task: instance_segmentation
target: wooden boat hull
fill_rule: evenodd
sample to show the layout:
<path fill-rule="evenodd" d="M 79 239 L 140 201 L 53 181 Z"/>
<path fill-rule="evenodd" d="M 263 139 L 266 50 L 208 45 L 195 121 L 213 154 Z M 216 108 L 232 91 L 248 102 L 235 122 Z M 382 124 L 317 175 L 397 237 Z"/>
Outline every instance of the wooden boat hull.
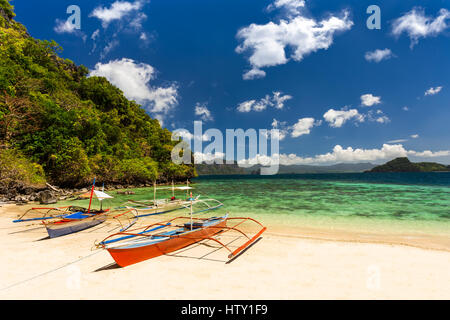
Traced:
<path fill-rule="evenodd" d="M 174 237 L 167 240 L 148 245 L 131 248 L 130 247 L 120 248 L 106 248 L 112 257 L 119 266 L 124 267 L 153 258 L 176 251 L 183 248 L 203 240 L 205 238 L 213 236 L 221 231 L 221 228 L 225 228 L 227 223 L 227 219 L 221 219 L 217 223 L 205 228 L 195 229 L 194 230 L 181 235 L 178 237 Z"/>
<path fill-rule="evenodd" d="M 57 222 L 51 223 L 45 225 L 50 238 L 54 238 L 74 233 L 96 226 L 106 221 L 106 214 L 100 214 L 98 215 L 84 219 L 71 221 L 63 220 Z"/>

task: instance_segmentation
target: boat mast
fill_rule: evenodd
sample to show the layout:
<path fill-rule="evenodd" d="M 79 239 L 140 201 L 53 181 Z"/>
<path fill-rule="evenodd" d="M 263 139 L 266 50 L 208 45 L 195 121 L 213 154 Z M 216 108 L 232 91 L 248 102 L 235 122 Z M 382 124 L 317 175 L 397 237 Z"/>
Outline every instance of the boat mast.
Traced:
<path fill-rule="evenodd" d="M 191 191 L 190 198 L 190 218 L 191 232 L 193 229 L 193 202 L 192 193 Z"/>
<path fill-rule="evenodd" d="M 172 179 L 172 197 L 176 196 L 175 195 L 175 191 L 174 193 L 175 189 L 174 186 L 174 182 Z"/>
<path fill-rule="evenodd" d="M 154 205 L 156 205 L 156 182 L 155 180 L 153 184 L 154 188 Z"/>
<path fill-rule="evenodd" d="M 93 185 L 91 191 L 90 200 L 89 204 L 88 213 L 90 213 L 90 210 L 92 201 L 93 195 L 95 184 L 95 177 L 94 180 Z"/>
<path fill-rule="evenodd" d="M 103 204 L 102 200 L 99 199 L 100 203 L 100 211 L 102 211 L 102 204 Z M 104 181 L 102 187 L 102 192 L 104 192 Z"/>

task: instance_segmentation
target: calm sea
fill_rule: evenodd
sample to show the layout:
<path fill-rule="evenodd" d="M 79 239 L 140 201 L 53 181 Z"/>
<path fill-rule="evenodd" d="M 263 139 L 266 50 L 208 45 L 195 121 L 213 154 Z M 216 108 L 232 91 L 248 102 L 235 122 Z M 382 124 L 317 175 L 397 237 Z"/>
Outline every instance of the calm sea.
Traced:
<path fill-rule="evenodd" d="M 333 174 L 309 174 L 262 176 L 205 176 L 194 179 L 197 193 L 217 199 L 223 202 L 227 211 L 233 215 L 254 216 L 268 223 L 287 226 L 300 226 L 305 227 L 364 231 L 387 232 L 410 232 L 430 234 L 450 235 L 450 172 L 437 173 L 355 173 Z"/>
<path fill-rule="evenodd" d="M 249 216 L 259 219 L 269 226 L 273 225 L 289 227 L 295 226 L 328 230 L 332 229 L 382 232 L 411 232 L 437 235 L 450 236 L 450 172 L 440 173 L 359 173 L 337 174 L 309 174 L 262 176 L 205 176 L 194 179 L 194 195 L 201 194 L 201 199 L 214 198 L 224 203 L 224 208 L 213 214 L 218 215 L 227 212 L 234 216 Z M 117 195 L 113 190 L 113 206 L 119 205 L 129 199 L 140 200 L 153 198 L 153 188 L 135 189 L 136 194 L 132 196 Z M 158 191 L 158 198 L 170 197 L 171 191 Z"/>

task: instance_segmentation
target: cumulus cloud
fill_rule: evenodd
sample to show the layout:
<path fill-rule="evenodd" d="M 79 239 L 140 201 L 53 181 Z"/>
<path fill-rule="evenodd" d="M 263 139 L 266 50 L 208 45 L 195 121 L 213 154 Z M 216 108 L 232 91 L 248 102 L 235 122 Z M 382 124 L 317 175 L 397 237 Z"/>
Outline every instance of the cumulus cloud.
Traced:
<path fill-rule="evenodd" d="M 203 121 L 212 121 L 213 119 L 213 118 L 210 111 L 207 107 L 207 104 L 205 103 L 197 103 L 195 107 L 195 115 L 200 116 Z"/>
<path fill-rule="evenodd" d="M 345 110 L 346 109 L 339 110 L 329 109 L 323 116 L 326 122 L 328 122 L 330 127 L 339 128 L 343 126 L 346 122 L 352 119 L 358 122 L 364 122 L 364 116 L 358 112 L 359 111 L 355 109 Z"/>
<path fill-rule="evenodd" d="M 90 76 L 99 76 L 107 78 L 111 83 L 121 89 L 127 98 L 135 101 L 141 104 L 150 112 L 156 114 L 155 116 L 160 120 L 171 110 L 178 104 L 178 90 L 175 84 L 165 87 L 155 87 L 150 84 L 150 81 L 156 79 L 155 70 L 151 65 L 143 63 L 138 63 L 131 59 L 124 58 L 120 60 L 114 60 L 107 63 L 97 63 L 94 70 L 90 72 Z"/>
<path fill-rule="evenodd" d="M 372 95 L 373 94 L 365 94 L 360 97 L 362 106 L 370 107 L 374 105 L 382 103 L 381 102 L 381 97 Z"/>
<path fill-rule="evenodd" d="M 387 48 L 382 50 L 380 49 L 378 49 L 374 51 L 365 53 L 365 59 L 370 62 L 374 62 L 378 63 L 382 61 L 383 60 L 387 60 L 393 57 L 394 56 L 391 50 Z"/>
<path fill-rule="evenodd" d="M 63 20 L 57 19 L 56 22 L 56 26 L 55 24 L 54 31 L 57 33 L 73 33 L 77 32 L 77 30 L 75 24 L 74 24 L 68 20 Z"/>
<path fill-rule="evenodd" d="M 269 107 L 273 107 L 280 110 L 284 108 L 285 102 L 293 98 L 289 95 L 284 95 L 280 92 L 276 91 L 272 93 L 272 96 L 268 95 L 261 99 L 257 100 L 251 100 L 245 101 L 241 103 L 237 106 L 237 112 L 247 113 L 253 111 L 259 112 L 265 110 Z"/>
<path fill-rule="evenodd" d="M 223 163 L 225 158 L 225 154 L 221 152 L 209 153 L 195 152 L 194 155 L 194 163 L 196 164 L 207 163 L 205 164 L 219 163 L 219 164 Z"/>
<path fill-rule="evenodd" d="M 272 126 L 272 130 L 269 131 L 267 139 L 269 137 L 278 139 L 280 141 L 284 140 L 286 136 L 287 136 L 290 129 L 287 125 L 287 122 L 281 121 L 276 120 L 278 119 L 273 119 Z"/>
<path fill-rule="evenodd" d="M 252 165 L 258 164 L 265 165 L 272 165 L 276 164 L 285 165 L 327 165 L 339 163 L 379 162 L 391 160 L 398 157 L 406 157 L 410 156 L 420 158 L 430 158 L 448 156 L 450 155 L 450 150 L 438 151 L 435 152 L 428 150 L 420 152 L 412 150 L 407 150 L 400 144 L 384 144 L 380 149 L 370 149 L 354 148 L 350 147 L 344 148 L 340 145 L 336 145 L 331 152 L 310 157 L 302 157 L 295 154 L 275 154 L 271 156 L 259 155 L 251 159 L 242 160 L 238 161 L 239 164 Z"/>
<path fill-rule="evenodd" d="M 442 90 L 443 87 L 441 86 L 437 86 L 439 87 L 434 87 L 434 88 L 432 87 L 427 90 L 424 95 L 426 96 L 430 95 L 434 95 L 438 93 Z"/>
<path fill-rule="evenodd" d="M 365 149 L 348 147 L 344 149 L 341 145 L 337 145 L 334 147 L 332 152 L 316 156 L 312 158 L 302 158 L 297 156 L 284 158 L 285 163 L 293 162 L 299 164 L 303 162 L 304 164 L 309 163 L 328 163 L 351 162 L 373 161 L 393 159 L 399 157 L 415 156 L 422 157 L 433 157 L 450 155 L 450 151 L 441 151 L 435 152 L 429 151 L 419 152 L 411 150 L 407 150 L 400 144 L 383 144 L 382 148 L 378 149 Z"/>
<path fill-rule="evenodd" d="M 321 121 L 317 121 L 313 118 L 301 118 L 303 119 L 299 119 L 297 123 L 293 125 L 292 129 L 291 136 L 295 138 L 303 135 L 310 134 L 312 128 L 321 124 Z"/>
<path fill-rule="evenodd" d="M 450 17 L 450 13 L 447 9 L 441 8 L 436 18 L 434 18 L 425 15 L 423 8 L 418 7 L 413 9 L 404 15 L 396 19 L 392 24 L 392 34 L 397 37 L 404 33 L 406 33 L 410 39 L 411 43 L 410 48 L 414 47 L 418 42 L 420 38 L 425 38 L 431 36 L 437 36 L 448 28 L 447 21 Z"/>
<path fill-rule="evenodd" d="M 126 16 L 130 15 L 130 14 L 139 10 L 143 7 L 144 1 L 138 0 L 134 2 L 120 1 L 114 1 L 109 8 L 100 6 L 94 9 L 90 16 L 97 18 L 102 21 L 102 25 L 105 29 L 112 21 L 120 20 Z M 137 15 L 140 16 L 142 19 L 142 15 Z"/>
<path fill-rule="evenodd" d="M 389 123 L 390 121 L 389 117 L 384 114 L 382 110 L 378 110 L 374 111 L 375 110 L 370 110 L 365 116 L 364 114 L 364 118 L 371 122 L 377 122 L 383 124 Z"/>
<path fill-rule="evenodd" d="M 177 137 L 181 138 L 185 141 L 189 143 L 194 139 L 196 140 L 205 141 L 209 141 L 212 139 L 206 133 L 201 136 L 197 135 L 194 135 L 187 130 L 185 129 L 178 129 L 173 131 L 173 137 Z"/>
<path fill-rule="evenodd" d="M 239 30 L 236 37 L 243 42 L 235 49 L 238 54 L 250 52 L 249 61 L 251 69 L 244 74 L 243 78 L 247 80 L 264 77 L 266 73 L 261 68 L 276 66 L 287 63 L 291 59 L 296 61 L 300 61 L 307 55 L 322 49 L 326 50 L 332 45 L 334 36 L 336 32 L 349 30 L 353 26 L 353 22 L 349 19 L 349 12 L 344 10 L 339 16 L 331 16 L 320 21 L 307 17 L 302 14 L 300 8 L 304 7 L 304 1 L 286 0 L 278 0 L 267 8 L 285 8 L 288 12 L 286 18 L 281 19 L 277 22 L 272 21 L 266 24 L 260 25 L 254 23 Z M 292 53 L 290 57 L 286 57 L 286 49 L 292 49 Z"/>
<path fill-rule="evenodd" d="M 277 9 L 281 9 L 285 10 L 288 15 L 296 15 L 300 14 L 300 9 L 304 7 L 305 7 L 305 1 L 303 0 L 276 0 L 274 3 L 270 4 L 267 8 L 268 12 Z"/>

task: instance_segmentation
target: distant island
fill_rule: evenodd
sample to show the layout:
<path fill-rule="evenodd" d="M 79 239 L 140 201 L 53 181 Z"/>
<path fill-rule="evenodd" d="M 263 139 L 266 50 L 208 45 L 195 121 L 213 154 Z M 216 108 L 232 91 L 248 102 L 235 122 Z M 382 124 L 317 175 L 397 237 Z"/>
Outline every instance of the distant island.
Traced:
<path fill-rule="evenodd" d="M 385 164 L 375 167 L 365 172 L 435 172 L 450 171 L 450 165 L 445 165 L 437 163 L 431 162 L 423 162 L 415 163 L 411 162 L 408 158 L 404 157 L 400 157 L 390 161 Z"/>
<path fill-rule="evenodd" d="M 280 165 L 278 173 L 281 174 L 306 174 L 329 173 L 355 173 L 370 170 L 377 165 L 370 163 L 355 163 L 351 164 L 347 163 L 339 163 L 341 164 L 319 166 L 309 165 Z M 258 165 L 247 168 L 239 167 L 236 162 L 233 164 L 196 164 L 196 171 L 200 176 L 205 175 L 242 175 L 259 174 L 261 166 Z"/>

